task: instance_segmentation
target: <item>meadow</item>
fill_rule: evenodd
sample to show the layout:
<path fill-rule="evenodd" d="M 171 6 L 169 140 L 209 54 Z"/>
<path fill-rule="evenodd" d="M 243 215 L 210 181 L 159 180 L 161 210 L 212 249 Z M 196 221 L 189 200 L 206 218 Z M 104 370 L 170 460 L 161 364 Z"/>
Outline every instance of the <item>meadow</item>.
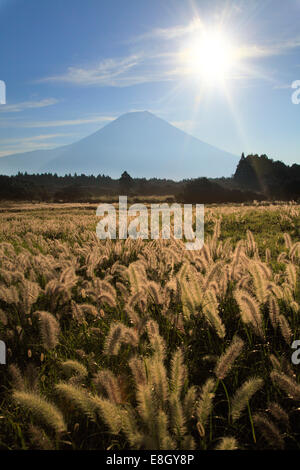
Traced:
<path fill-rule="evenodd" d="M 150 240 L 100 241 L 96 236 L 96 206 L 92 204 L 27 204 L 2 205 L 0 216 L 0 337 L 7 347 L 7 365 L 0 365 L 0 449 L 98 449 L 111 450 L 134 449 L 246 449 L 300 449 L 300 366 L 292 362 L 292 343 L 300 338 L 300 289 L 299 276 L 300 254 L 300 206 L 293 204 L 214 205 L 205 208 L 205 244 L 201 251 L 187 251 L 182 240 Z"/>

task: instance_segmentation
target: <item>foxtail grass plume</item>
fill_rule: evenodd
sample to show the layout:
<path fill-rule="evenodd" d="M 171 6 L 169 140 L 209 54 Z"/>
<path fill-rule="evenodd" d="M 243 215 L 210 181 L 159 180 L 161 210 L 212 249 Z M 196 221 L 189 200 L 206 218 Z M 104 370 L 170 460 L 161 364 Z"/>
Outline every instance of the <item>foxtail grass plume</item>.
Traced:
<path fill-rule="evenodd" d="M 264 382 L 261 378 L 253 377 L 249 378 L 251 379 L 246 380 L 242 386 L 237 390 L 232 400 L 231 409 L 231 414 L 233 422 L 237 421 L 240 417 L 243 411 L 252 397 L 258 390 L 262 388 Z"/>

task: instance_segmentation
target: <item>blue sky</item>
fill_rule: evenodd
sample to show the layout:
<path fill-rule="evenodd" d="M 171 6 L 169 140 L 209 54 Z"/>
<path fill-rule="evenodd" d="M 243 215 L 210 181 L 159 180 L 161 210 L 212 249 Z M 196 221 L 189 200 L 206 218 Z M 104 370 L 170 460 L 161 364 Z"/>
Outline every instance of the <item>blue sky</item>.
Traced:
<path fill-rule="evenodd" d="M 5 80 L 7 91 L 7 105 L 0 105 L 0 156 L 43 148 L 51 148 L 73 142 L 93 132 L 125 112 L 140 110 L 148 110 L 204 141 L 235 154 L 248 153 L 263 153 L 287 163 L 300 163 L 300 106 L 292 103 L 292 83 L 300 78 L 300 0 L 238 0 L 234 1 L 194 0 L 0 0 L 0 80 Z M 230 41 L 230 51 L 234 51 L 235 56 L 222 82 L 203 75 L 189 52 L 203 29 L 211 31 L 221 30 Z"/>

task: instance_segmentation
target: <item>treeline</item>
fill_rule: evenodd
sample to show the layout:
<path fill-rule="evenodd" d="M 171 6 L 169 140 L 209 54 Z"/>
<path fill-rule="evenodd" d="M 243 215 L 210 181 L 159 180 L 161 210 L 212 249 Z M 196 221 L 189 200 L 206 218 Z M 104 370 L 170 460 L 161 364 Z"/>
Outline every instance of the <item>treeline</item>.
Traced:
<path fill-rule="evenodd" d="M 0 175 L 0 200 L 55 202 L 94 202 L 103 196 L 108 197 L 112 197 L 121 194 L 134 196 L 151 195 L 161 196 L 172 195 L 175 197 L 182 191 L 182 183 L 164 179 L 131 178 L 129 174 L 125 171 L 119 179 L 113 179 L 108 176 L 99 174 L 98 176 L 76 175 L 78 174 L 61 176 L 49 173 L 41 174 L 35 174 L 19 173 L 14 176 L 8 176 Z"/>
<path fill-rule="evenodd" d="M 241 188 L 258 192 L 264 195 L 266 199 L 287 200 L 300 200 L 300 165 L 296 164 L 289 166 L 280 161 L 275 161 L 269 158 L 265 155 L 249 155 L 246 157 L 242 154 L 233 179 L 236 184 Z"/>
<path fill-rule="evenodd" d="M 176 182 L 168 179 L 159 179 L 133 178 L 125 171 L 118 180 L 105 175 L 92 176 L 72 174 L 61 176 L 48 173 L 30 175 L 26 173 L 19 173 L 14 176 L 0 176 L 0 200 L 59 202 L 95 202 L 104 197 L 108 198 L 120 195 L 137 196 L 173 196 L 178 202 L 195 203 L 249 202 L 255 200 L 300 200 L 300 165 L 295 164 L 291 166 L 286 165 L 282 162 L 270 159 L 265 155 L 249 155 L 245 157 L 243 153 L 235 173 L 232 178 L 221 178 L 217 179 L 199 178 Z"/>
<path fill-rule="evenodd" d="M 260 201 L 265 199 L 263 195 L 249 190 L 245 191 L 238 189 L 233 189 L 229 187 L 225 187 L 221 184 L 219 184 L 206 178 L 198 178 L 186 182 L 184 186 L 183 191 L 178 197 L 181 202 L 188 203 L 201 203 L 205 204 L 210 203 L 238 203 L 254 201 L 255 200 Z"/>

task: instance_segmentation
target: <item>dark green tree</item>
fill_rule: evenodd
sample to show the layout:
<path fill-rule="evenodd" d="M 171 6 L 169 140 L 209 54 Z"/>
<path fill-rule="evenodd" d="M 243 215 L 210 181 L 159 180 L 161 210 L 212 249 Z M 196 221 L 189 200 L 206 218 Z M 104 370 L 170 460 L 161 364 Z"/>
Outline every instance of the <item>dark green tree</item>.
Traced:
<path fill-rule="evenodd" d="M 133 182 L 134 184 L 132 177 L 126 172 L 128 171 L 124 171 L 121 176 L 119 180 L 119 182 L 120 190 L 125 194 L 129 194 L 133 186 Z"/>

